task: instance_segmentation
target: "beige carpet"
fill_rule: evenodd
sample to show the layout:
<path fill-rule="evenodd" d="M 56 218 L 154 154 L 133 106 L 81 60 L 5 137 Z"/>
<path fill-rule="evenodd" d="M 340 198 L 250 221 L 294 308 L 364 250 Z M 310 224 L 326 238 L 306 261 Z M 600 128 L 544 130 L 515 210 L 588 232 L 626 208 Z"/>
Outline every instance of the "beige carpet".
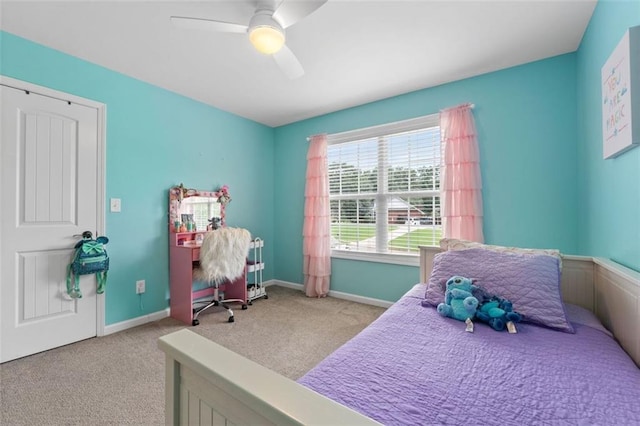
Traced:
<path fill-rule="evenodd" d="M 91 339 L 0 365 L 0 425 L 85 425 L 114 424 L 157 425 L 164 424 L 164 355 L 157 347 L 157 338 L 186 326 L 170 318 L 162 320 L 104 337 Z M 332 298 L 308 299 L 299 291 L 277 286 L 267 287 L 269 298 L 256 300 L 248 310 L 234 309 L 236 323 L 226 323 L 226 313 L 220 308 L 214 308 L 200 316 L 200 325 L 188 328 L 252 360 L 294 380 L 300 377 L 338 347 L 354 336 L 382 313 L 385 309 Z"/>

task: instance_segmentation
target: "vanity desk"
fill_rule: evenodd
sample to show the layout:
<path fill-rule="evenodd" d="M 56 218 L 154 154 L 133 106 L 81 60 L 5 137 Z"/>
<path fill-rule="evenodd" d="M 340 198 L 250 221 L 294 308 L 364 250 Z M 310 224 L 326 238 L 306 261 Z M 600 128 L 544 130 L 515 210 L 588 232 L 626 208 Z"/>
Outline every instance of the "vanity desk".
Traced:
<path fill-rule="evenodd" d="M 189 325 L 193 325 L 193 301 L 203 298 L 213 296 L 214 291 L 213 287 L 206 287 L 200 290 L 193 291 L 193 267 L 199 261 L 200 251 L 200 244 L 198 240 L 198 234 L 203 236 L 208 230 L 191 232 L 170 232 L 170 316 Z M 220 285 L 219 291 L 224 292 L 226 298 L 247 300 L 246 272 L 242 276 L 233 281 Z"/>
<path fill-rule="evenodd" d="M 211 230 L 212 222 L 224 227 L 224 204 L 218 201 L 221 195 L 220 191 L 214 192 L 188 190 L 180 186 L 169 189 L 169 241 L 170 271 L 170 316 L 189 325 L 195 325 L 193 306 L 195 300 L 213 296 L 215 288 L 207 286 L 199 290 L 193 290 L 193 268 L 198 265 L 200 257 L 200 249 L 204 236 L 208 232 L 216 232 Z M 247 267 L 244 274 L 233 281 L 228 281 L 219 285 L 219 291 L 224 293 L 226 299 L 240 299 L 244 301 L 241 309 L 246 309 L 249 301 L 247 291 Z M 187 223 L 191 230 L 185 231 Z"/>

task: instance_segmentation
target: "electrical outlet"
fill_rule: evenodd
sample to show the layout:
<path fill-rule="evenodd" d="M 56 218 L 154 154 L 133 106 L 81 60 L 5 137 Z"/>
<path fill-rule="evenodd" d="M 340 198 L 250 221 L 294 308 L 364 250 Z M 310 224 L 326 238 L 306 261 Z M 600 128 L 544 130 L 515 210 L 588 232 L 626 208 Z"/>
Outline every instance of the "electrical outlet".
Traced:
<path fill-rule="evenodd" d="M 141 294 L 145 292 L 145 280 L 140 280 L 136 281 L 136 294 Z"/>

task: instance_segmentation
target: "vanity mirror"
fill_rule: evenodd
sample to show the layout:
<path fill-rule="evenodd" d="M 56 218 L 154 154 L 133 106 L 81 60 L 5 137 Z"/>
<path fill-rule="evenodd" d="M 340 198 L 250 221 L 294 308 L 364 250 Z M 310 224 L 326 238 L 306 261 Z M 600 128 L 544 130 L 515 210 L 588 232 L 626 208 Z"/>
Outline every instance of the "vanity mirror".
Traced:
<path fill-rule="evenodd" d="M 173 187 L 169 191 L 169 226 L 171 231 L 176 232 L 206 231 L 213 223 L 223 227 L 225 223 L 225 204 L 231 200 L 226 185 L 217 191 L 202 191 L 194 189 L 187 189 L 182 185 Z"/>

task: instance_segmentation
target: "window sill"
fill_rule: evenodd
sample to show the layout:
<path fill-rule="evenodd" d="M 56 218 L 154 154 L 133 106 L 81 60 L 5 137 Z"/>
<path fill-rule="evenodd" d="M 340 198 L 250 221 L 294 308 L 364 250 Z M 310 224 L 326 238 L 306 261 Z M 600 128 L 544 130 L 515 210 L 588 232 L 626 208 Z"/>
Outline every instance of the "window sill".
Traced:
<path fill-rule="evenodd" d="M 393 264 L 419 267 L 419 255 L 388 254 L 378 253 L 359 252 L 344 250 L 331 250 L 331 257 L 333 258 L 351 260 Z"/>

